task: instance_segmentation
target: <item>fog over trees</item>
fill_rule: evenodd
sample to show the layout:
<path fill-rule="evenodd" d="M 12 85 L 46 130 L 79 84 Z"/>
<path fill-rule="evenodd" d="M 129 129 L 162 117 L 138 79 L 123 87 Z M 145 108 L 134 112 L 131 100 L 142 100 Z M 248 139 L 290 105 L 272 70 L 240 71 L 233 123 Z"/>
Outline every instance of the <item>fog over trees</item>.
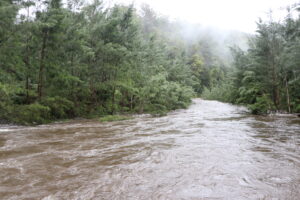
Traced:
<path fill-rule="evenodd" d="M 285 20 L 281 22 L 271 21 L 258 21 L 256 34 L 251 34 L 208 27 L 177 20 L 172 20 L 158 14 L 146 4 L 138 12 L 134 5 L 114 5 L 107 8 L 102 1 L 97 0 L 83 4 L 78 1 L 47 0 L 42 2 L 31 0 L 0 0 L 0 119 L 22 124 L 43 123 L 55 120 L 78 117 L 93 117 L 121 113 L 149 113 L 162 115 L 168 111 L 180 108 L 186 108 L 191 102 L 191 98 L 198 96 L 205 98 L 240 104 L 248 105 L 252 112 L 257 114 L 280 110 L 290 112 L 300 112 L 300 32 L 299 5 L 293 5 L 289 8 Z"/>

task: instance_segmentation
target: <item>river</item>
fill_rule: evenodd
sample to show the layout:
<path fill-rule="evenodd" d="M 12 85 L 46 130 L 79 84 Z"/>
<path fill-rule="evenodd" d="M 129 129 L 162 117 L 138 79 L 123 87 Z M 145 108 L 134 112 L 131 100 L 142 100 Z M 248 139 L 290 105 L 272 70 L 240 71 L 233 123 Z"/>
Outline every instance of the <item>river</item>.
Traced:
<path fill-rule="evenodd" d="M 156 118 L 146 115 L 138 116 L 131 120 L 101 123 L 96 120 L 77 120 L 69 122 L 31 127 L 13 127 L 9 126 L 0 128 L 0 199 L 7 200 L 88 200 L 139 199 L 143 200 L 154 199 L 186 200 L 247 199 L 270 199 L 274 200 L 285 199 L 300 200 L 300 118 L 289 115 L 254 116 L 247 113 L 245 108 L 213 101 L 194 99 L 192 104 L 188 109 L 170 112 L 167 116 Z"/>

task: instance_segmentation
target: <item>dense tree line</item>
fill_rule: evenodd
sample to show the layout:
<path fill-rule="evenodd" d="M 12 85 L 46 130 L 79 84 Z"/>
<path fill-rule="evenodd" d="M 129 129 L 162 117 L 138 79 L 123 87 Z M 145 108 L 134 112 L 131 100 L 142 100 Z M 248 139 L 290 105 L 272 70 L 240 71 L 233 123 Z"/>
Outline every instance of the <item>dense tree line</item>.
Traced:
<path fill-rule="evenodd" d="M 252 112 L 257 114 L 266 113 L 273 111 L 300 112 L 300 25 L 299 4 L 290 7 L 284 21 L 280 22 L 275 22 L 270 15 L 270 20 L 266 21 L 260 20 L 257 24 L 257 34 L 250 39 L 249 44 L 249 50 L 243 51 L 238 48 L 231 48 L 234 56 L 233 69 L 226 76 L 223 82 L 211 90 L 205 90 L 203 96 L 209 99 L 216 99 L 228 102 L 248 105 Z M 298 17 L 294 15 L 298 13 Z"/>
<path fill-rule="evenodd" d="M 79 1 L 70 1 L 64 5 L 61 0 L 48 0 L 44 1 L 26 0 L 0 0 L 0 119 L 18 123 L 43 123 L 54 120 L 77 117 L 92 117 L 118 113 L 163 113 L 170 110 L 187 107 L 191 102 L 192 97 L 202 92 L 205 87 L 210 88 L 222 79 L 224 68 L 221 60 L 214 54 L 208 39 L 201 39 L 188 43 L 180 33 L 180 26 L 164 17 L 158 16 L 152 9 L 145 5 L 139 15 L 134 6 L 115 5 L 109 8 L 104 8 L 102 1 L 96 0 L 89 4 L 82 5 Z"/>

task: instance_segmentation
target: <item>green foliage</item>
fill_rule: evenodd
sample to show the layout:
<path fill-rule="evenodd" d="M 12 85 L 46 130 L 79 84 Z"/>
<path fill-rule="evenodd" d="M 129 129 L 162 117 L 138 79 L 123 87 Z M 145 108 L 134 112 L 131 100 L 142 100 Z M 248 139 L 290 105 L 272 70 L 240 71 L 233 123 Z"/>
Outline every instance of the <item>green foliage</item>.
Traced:
<path fill-rule="evenodd" d="M 254 104 L 250 104 L 249 107 L 249 108 L 253 114 L 267 114 L 270 110 L 274 109 L 272 107 L 272 100 L 265 95 L 263 95 L 265 96 L 257 97 L 255 102 Z"/>
<path fill-rule="evenodd" d="M 296 105 L 295 104 L 294 112 L 299 113 L 300 113 L 300 104 Z"/>
<path fill-rule="evenodd" d="M 217 100 L 223 102 L 225 102 L 234 103 L 236 95 L 232 85 L 228 83 L 223 83 L 221 84 L 216 86 L 210 89 L 206 88 L 204 90 L 202 94 L 201 95 L 202 98 L 209 100 Z"/>
<path fill-rule="evenodd" d="M 106 115 L 108 116 L 101 117 L 99 120 L 102 122 L 106 122 L 117 121 L 121 121 L 133 119 L 133 118 L 129 116 L 115 115 Z"/>
<path fill-rule="evenodd" d="M 74 111 L 74 103 L 62 97 L 47 97 L 49 98 L 45 98 L 41 101 L 41 105 L 50 108 L 50 115 L 52 119 L 64 119 L 69 118 L 74 116 L 73 109 Z"/>
<path fill-rule="evenodd" d="M 23 105 L 15 106 L 14 108 L 10 108 L 11 116 L 10 114 L 8 120 L 9 120 L 15 123 L 27 125 L 28 124 L 40 124 L 45 123 L 50 121 L 51 117 L 50 108 L 46 106 L 44 106 L 38 103 L 34 103 L 34 104 L 27 105 Z"/>
<path fill-rule="evenodd" d="M 152 77 L 146 87 L 143 88 L 141 97 L 140 101 L 141 101 L 140 109 L 146 112 L 157 113 L 162 114 L 169 110 L 173 110 L 179 108 L 185 108 L 191 103 L 191 99 L 194 95 L 193 90 L 189 87 L 181 85 L 175 82 L 168 82 L 163 74 L 161 74 Z"/>
<path fill-rule="evenodd" d="M 7 85 L 6 85 L 0 83 L 0 102 L 9 102 L 10 100 L 10 92 Z"/>
<path fill-rule="evenodd" d="M 102 1 L 96 0 L 80 6 L 74 1 L 70 1 L 66 7 L 61 0 L 52 0 L 41 2 L 27 1 L 0 1 L 0 118 L 21 123 L 42 123 L 55 120 L 76 117 L 94 117 L 124 113 L 151 113 L 158 116 L 165 115 L 168 111 L 180 108 L 186 108 L 191 102 L 191 98 L 201 95 L 205 98 L 253 106 L 256 113 L 265 112 L 265 108 L 270 109 L 290 109 L 295 112 L 299 109 L 299 87 L 300 41 L 298 31 L 299 19 L 288 18 L 284 23 L 258 23 L 258 33 L 248 51 L 234 49 L 234 68 L 229 68 L 223 63 L 228 63 L 220 52 L 222 48 L 208 31 L 196 31 L 195 35 L 187 40 L 186 35 L 182 33 L 183 24 L 157 15 L 149 6 L 144 6 L 141 13 L 137 12 L 133 6 L 115 5 L 106 9 Z"/>
<path fill-rule="evenodd" d="M 257 34 L 250 41 L 250 47 L 247 51 L 243 51 L 237 48 L 232 49 L 234 59 L 233 63 L 234 67 L 231 73 L 226 75 L 229 81 L 221 83 L 210 90 L 205 90 L 203 97 L 210 99 L 215 99 L 240 104 L 247 105 L 254 114 L 264 114 L 273 111 L 278 111 L 299 112 L 300 86 L 300 74 L 299 67 L 300 61 L 299 57 L 300 37 L 299 31 L 300 21 L 300 17 L 292 18 L 290 12 L 284 22 L 279 23 L 271 21 L 265 22 L 259 21 L 257 29 Z"/>
<path fill-rule="evenodd" d="M 132 5 L 128 6 L 117 5 L 113 7 L 104 9 L 102 1 L 94 1 L 78 8 L 76 2 L 70 2 L 67 9 L 61 0 L 52 0 L 38 3 L 28 0 L 20 2 L 14 1 L 0 1 L 0 8 L 1 23 L 0 34 L 0 118 L 23 124 L 37 124 L 55 120 L 76 117 L 95 117 L 118 113 L 146 112 L 163 114 L 178 108 L 186 108 L 195 94 L 193 90 L 201 88 L 202 81 L 209 72 L 209 66 L 203 61 L 200 51 L 187 53 L 190 46 L 186 44 L 180 34 L 180 30 L 177 25 L 163 17 L 159 17 L 148 8 L 147 15 L 141 17 Z M 165 27 L 173 27 L 178 31 L 172 33 Z M 16 19 L 19 9 L 32 12 L 20 12 L 20 18 Z"/>

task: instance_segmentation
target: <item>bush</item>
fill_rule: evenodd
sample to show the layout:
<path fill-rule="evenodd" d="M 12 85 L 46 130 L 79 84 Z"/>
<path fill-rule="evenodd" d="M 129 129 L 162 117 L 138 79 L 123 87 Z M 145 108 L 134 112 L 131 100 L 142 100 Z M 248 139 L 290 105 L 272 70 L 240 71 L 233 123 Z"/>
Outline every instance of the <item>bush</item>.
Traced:
<path fill-rule="evenodd" d="M 272 102 L 268 97 L 264 95 L 265 96 L 258 97 L 257 96 L 256 101 L 255 103 L 248 106 L 252 113 L 255 114 L 266 114 L 271 110 L 273 109 Z"/>
<path fill-rule="evenodd" d="M 9 92 L 7 87 L 4 85 L 0 83 L 0 102 L 8 101 L 10 100 L 9 96 Z"/>
<path fill-rule="evenodd" d="M 105 108 L 102 106 L 95 106 L 87 113 L 87 117 L 89 118 L 93 118 L 106 115 L 107 113 L 106 108 Z"/>
<path fill-rule="evenodd" d="M 191 87 L 184 86 L 180 84 L 175 82 L 167 81 L 165 77 L 161 74 L 157 75 L 158 76 L 153 76 L 150 80 L 149 84 L 145 87 L 144 94 L 144 101 L 148 103 L 145 107 L 144 111 L 149 112 L 160 113 L 164 113 L 170 110 L 181 108 L 185 108 L 191 103 L 191 99 L 195 94 Z"/>
<path fill-rule="evenodd" d="M 62 97 L 49 97 L 42 100 L 41 103 L 43 105 L 50 108 L 50 111 L 51 119 L 63 119 L 74 116 L 74 103 Z"/>
<path fill-rule="evenodd" d="M 50 121 L 50 115 L 51 117 L 50 110 L 51 110 L 49 107 L 42 105 L 38 103 L 33 103 L 35 104 L 15 106 L 13 110 L 12 108 L 12 114 L 8 117 L 10 121 L 20 124 L 26 124 L 24 125 L 31 124 L 40 124 L 45 123 Z"/>
<path fill-rule="evenodd" d="M 0 118 L 1 122 L 3 120 L 7 121 L 5 120 L 9 120 L 8 115 L 9 117 L 10 109 L 11 109 L 9 105 L 8 106 L 5 102 L 1 102 L 0 100 Z"/>
<path fill-rule="evenodd" d="M 217 100 L 222 102 L 226 102 L 233 103 L 234 100 L 236 95 L 234 92 L 235 91 L 232 86 L 233 85 L 226 83 L 221 84 L 223 85 L 218 85 L 214 87 L 210 90 L 207 88 L 206 87 L 201 95 L 202 98 L 208 100 Z"/>
<path fill-rule="evenodd" d="M 300 104 L 299 104 L 295 106 L 294 112 L 299 113 L 300 113 Z"/>
<path fill-rule="evenodd" d="M 149 113 L 154 116 L 165 116 L 167 114 L 168 110 L 166 107 L 166 106 L 159 104 L 149 104 L 145 106 L 145 112 Z"/>

